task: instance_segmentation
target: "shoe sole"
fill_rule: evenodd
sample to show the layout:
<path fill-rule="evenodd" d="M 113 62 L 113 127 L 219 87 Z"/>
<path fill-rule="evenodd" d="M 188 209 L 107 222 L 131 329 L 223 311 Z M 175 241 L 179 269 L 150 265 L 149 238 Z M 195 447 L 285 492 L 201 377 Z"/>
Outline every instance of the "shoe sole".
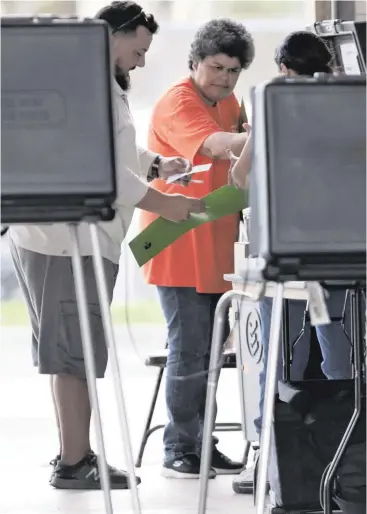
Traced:
<path fill-rule="evenodd" d="M 245 482 L 239 483 L 233 482 L 232 485 L 233 491 L 237 494 L 253 494 L 254 490 L 253 485 L 253 483 L 249 482 Z"/>
<path fill-rule="evenodd" d="M 163 468 L 161 472 L 161 476 L 165 478 L 178 479 L 194 479 L 198 480 L 200 478 L 200 474 L 186 473 L 181 472 L 174 470 L 170 468 Z M 212 479 L 216 477 L 216 473 L 209 473 L 209 478 Z"/>
<path fill-rule="evenodd" d="M 58 478 L 54 479 L 52 478 L 50 481 L 50 485 L 56 489 L 73 490 L 101 490 L 102 488 L 100 483 L 96 482 L 75 480 L 62 479 Z M 123 483 L 110 483 L 110 490 L 121 490 L 130 489 L 130 484 L 127 482 Z M 141 482 L 140 478 L 137 478 L 137 484 L 138 486 Z"/>
<path fill-rule="evenodd" d="M 213 467 L 213 468 L 217 475 L 239 475 L 243 470 L 243 468 L 233 469 L 225 469 L 217 468 Z"/>

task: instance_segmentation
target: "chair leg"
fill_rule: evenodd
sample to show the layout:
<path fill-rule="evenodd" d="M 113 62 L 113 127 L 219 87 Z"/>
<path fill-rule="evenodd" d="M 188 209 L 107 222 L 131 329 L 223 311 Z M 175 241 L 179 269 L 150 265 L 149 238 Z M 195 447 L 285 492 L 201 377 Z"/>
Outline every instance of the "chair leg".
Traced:
<path fill-rule="evenodd" d="M 136 467 L 139 468 L 141 467 L 143 456 L 148 439 L 151 434 L 156 430 L 163 427 L 163 425 L 160 425 L 151 429 L 151 425 L 153 416 L 157 401 L 161 383 L 163 378 L 164 368 L 160 368 L 157 378 L 152 400 L 149 411 L 142 438 L 136 463 Z"/>
<path fill-rule="evenodd" d="M 244 452 L 243 461 L 244 468 L 246 468 L 248 463 L 249 454 L 251 447 L 251 443 L 248 441 L 246 441 L 245 448 Z"/>

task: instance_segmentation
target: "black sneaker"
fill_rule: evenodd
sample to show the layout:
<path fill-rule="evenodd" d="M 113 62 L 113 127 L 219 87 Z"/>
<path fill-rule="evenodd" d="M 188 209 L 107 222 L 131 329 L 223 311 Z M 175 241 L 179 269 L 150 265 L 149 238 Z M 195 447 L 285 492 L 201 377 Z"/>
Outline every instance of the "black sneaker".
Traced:
<path fill-rule="evenodd" d="M 190 479 L 200 479 L 200 458 L 195 454 L 187 454 L 182 457 L 174 459 L 170 461 L 164 463 L 161 475 L 167 478 Z M 215 478 L 216 474 L 214 470 L 210 468 L 209 474 L 209 478 Z"/>
<path fill-rule="evenodd" d="M 61 461 L 61 454 L 57 454 L 55 458 L 50 461 L 49 464 L 50 466 L 55 467 L 57 464 L 60 459 Z M 92 449 L 88 453 L 88 455 L 95 455 L 95 454 Z"/>
<path fill-rule="evenodd" d="M 49 464 L 50 466 L 55 467 L 57 464 L 60 459 L 61 461 L 61 456 L 59 453 L 55 458 L 50 461 Z"/>
<path fill-rule="evenodd" d="M 243 463 L 233 461 L 223 454 L 215 447 L 212 454 L 212 467 L 218 475 L 233 474 L 238 474 L 242 471 L 244 466 Z"/>
<path fill-rule="evenodd" d="M 63 464 L 59 459 L 51 475 L 50 484 L 57 489 L 76 489 L 80 490 L 101 489 L 101 485 L 97 459 L 97 455 L 89 453 L 85 458 L 75 465 L 71 466 Z M 112 466 L 108 466 L 110 481 L 110 485 L 111 489 L 129 489 L 129 478 L 126 472 L 118 470 Z M 137 484 L 141 482 L 140 478 L 136 476 Z"/>

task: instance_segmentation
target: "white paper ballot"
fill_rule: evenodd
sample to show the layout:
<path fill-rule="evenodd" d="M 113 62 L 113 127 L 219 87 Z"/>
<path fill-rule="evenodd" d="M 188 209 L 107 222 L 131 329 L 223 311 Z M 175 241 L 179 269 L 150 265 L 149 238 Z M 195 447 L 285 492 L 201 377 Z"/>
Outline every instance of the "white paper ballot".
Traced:
<path fill-rule="evenodd" d="M 344 69 L 345 74 L 350 75 L 360 75 L 360 70 L 358 60 L 358 51 L 355 42 L 351 42 L 349 43 L 345 43 L 340 45 L 340 50 L 341 52 Z"/>
<path fill-rule="evenodd" d="M 200 173 L 208 171 L 211 168 L 212 164 L 206 164 L 204 165 L 199 165 L 194 167 L 190 172 L 172 175 L 166 181 L 167 185 L 168 184 L 184 179 L 184 178 L 197 173 Z"/>

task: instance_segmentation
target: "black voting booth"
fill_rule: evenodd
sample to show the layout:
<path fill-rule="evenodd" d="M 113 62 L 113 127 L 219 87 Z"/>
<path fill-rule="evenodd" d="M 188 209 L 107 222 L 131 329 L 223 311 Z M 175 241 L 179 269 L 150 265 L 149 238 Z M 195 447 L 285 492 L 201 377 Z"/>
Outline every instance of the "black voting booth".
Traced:
<path fill-rule="evenodd" d="M 92 246 L 94 251 L 93 260 L 106 341 L 109 347 L 119 419 L 130 479 L 134 513 L 141 513 L 137 491 L 134 467 L 116 349 L 110 315 L 103 263 L 99 243 L 97 222 L 112 220 L 115 214 L 112 205 L 117 195 L 113 112 L 112 77 L 109 28 L 103 21 L 50 17 L 37 18 L 1 18 L 2 97 L 1 214 L 3 224 L 56 224 L 62 222 L 70 224 L 70 238 L 75 285 L 90 401 L 95 419 L 100 473 L 107 514 L 113 512 L 96 383 L 94 356 L 79 239 L 78 226 L 81 222 L 89 223 Z"/>
<path fill-rule="evenodd" d="M 348 453 L 365 447 L 366 435 L 365 411 L 363 398 L 365 394 L 365 354 L 364 343 L 365 305 L 364 295 L 366 262 L 366 90 L 365 77 L 351 76 L 321 76 L 317 78 L 277 79 L 256 89 L 254 108 L 254 163 L 250 186 L 252 207 L 251 252 L 263 258 L 266 263 L 263 272 L 265 279 L 278 282 L 279 294 L 274 300 L 268 372 L 262 443 L 265 449 L 260 457 L 260 468 L 268 467 L 273 494 L 269 511 L 275 514 L 295 514 L 320 511 L 321 504 L 325 513 L 330 514 L 336 506 L 332 499 L 348 514 L 364 512 L 365 482 L 360 484 L 361 495 L 342 497 L 340 479 Z M 350 288 L 352 316 L 351 335 L 354 378 L 349 381 L 316 381 L 291 384 L 287 381 L 280 386 L 273 417 L 273 390 L 269 384 L 275 379 L 275 369 L 279 345 L 280 322 L 282 311 L 282 283 L 291 280 L 321 281 L 328 287 Z M 265 493 L 266 470 L 260 469 L 259 479 L 261 496 Z"/>
<path fill-rule="evenodd" d="M 116 195 L 112 109 L 111 77 L 109 73 L 109 46 L 108 31 L 104 25 L 93 22 L 82 23 L 68 19 L 43 18 L 34 20 L 25 18 L 2 18 L 1 49 L 2 70 L 1 91 L 2 120 L 1 191 L 1 215 L 3 224 L 33 222 L 80 221 L 85 218 L 110 220 L 115 216 L 111 207 Z"/>

